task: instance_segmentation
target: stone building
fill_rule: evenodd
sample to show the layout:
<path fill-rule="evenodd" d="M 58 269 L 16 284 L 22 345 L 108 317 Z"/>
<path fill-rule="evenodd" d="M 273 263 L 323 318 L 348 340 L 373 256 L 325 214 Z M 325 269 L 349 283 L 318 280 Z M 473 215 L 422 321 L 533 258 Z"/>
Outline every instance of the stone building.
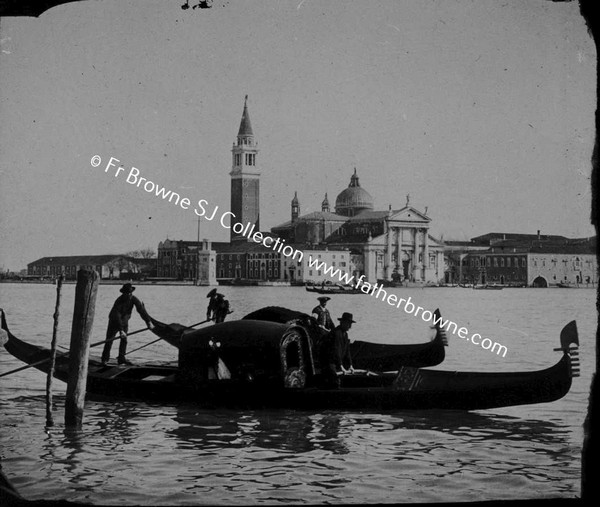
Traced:
<path fill-rule="evenodd" d="M 302 251 L 304 255 L 300 258 L 291 258 L 282 256 L 281 263 L 284 280 L 294 283 L 302 283 L 306 282 L 318 284 L 324 282 L 339 283 L 343 284 L 349 278 L 344 278 L 344 275 L 351 276 L 352 263 L 351 262 L 351 255 L 349 250 L 309 249 L 301 248 L 302 245 L 293 245 L 298 249 Z M 326 268 L 330 268 L 329 273 L 324 272 Z"/>
<path fill-rule="evenodd" d="M 468 253 L 463 259 L 462 283 L 547 287 L 560 285 L 571 286 L 594 286 L 597 282 L 596 238 L 569 239 L 563 236 L 540 235 L 538 231 L 538 235 L 493 233 L 472 239 L 473 243 L 490 242 L 486 250 Z"/>
<path fill-rule="evenodd" d="M 407 196 L 406 205 L 400 209 L 381 211 L 374 210 L 373 198 L 361 185 L 355 168 L 347 188 L 341 191 L 335 199 L 335 212 L 330 211 L 327 193 L 321 205 L 321 210 L 300 215 L 300 203 L 296 193 L 291 203 L 291 220 L 271 229 L 273 233 L 285 239 L 308 247 L 350 252 L 350 270 L 354 276 L 364 275 L 369 282 L 401 280 L 420 283 L 437 283 L 444 278 L 444 264 L 443 245 L 429 234 L 430 218 L 423 212 L 412 207 Z"/>
<path fill-rule="evenodd" d="M 211 249 L 211 242 L 205 239 L 201 242 L 195 241 L 173 240 L 166 239 L 158 244 L 157 267 L 157 277 L 177 280 L 186 280 L 193 281 L 199 285 L 209 285 L 216 284 L 216 254 L 215 250 Z"/>
<path fill-rule="evenodd" d="M 124 255 L 92 255 L 90 256 L 64 256 L 44 257 L 32 262 L 27 265 L 27 276 L 31 277 L 48 278 L 55 278 L 63 274 L 66 280 L 76 280 L 79 269 L 87 269 L 97 271 L 101 279 L 139 279 L 142 271 L 141 267 L 135 258 Z M 148 262 L 144 258 L 138 261 Z"/>

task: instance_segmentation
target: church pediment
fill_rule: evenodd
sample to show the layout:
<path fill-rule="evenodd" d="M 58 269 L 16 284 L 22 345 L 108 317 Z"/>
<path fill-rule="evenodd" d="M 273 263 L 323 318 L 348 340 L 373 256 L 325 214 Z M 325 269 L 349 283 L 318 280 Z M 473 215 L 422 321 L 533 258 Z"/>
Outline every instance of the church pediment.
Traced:
<path fill-rule="evenodd" d="M 392 221 L 397 222 L 427 225 L 431 222 L 431 219 L 421 212 L 410 206 L 407 206 L 403 208 L 392 213 L 391 218 Z"/>

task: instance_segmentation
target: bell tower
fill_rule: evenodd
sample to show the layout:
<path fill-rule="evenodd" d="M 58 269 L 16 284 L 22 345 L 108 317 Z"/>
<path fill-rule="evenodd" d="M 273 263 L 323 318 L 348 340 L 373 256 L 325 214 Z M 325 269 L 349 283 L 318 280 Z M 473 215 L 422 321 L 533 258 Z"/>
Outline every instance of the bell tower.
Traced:
<path fill-rule="evenodd" d="M 300 213 L 300 206 L 299 201 L 297 196 L 297 192 L 296 191 L 293 200 L 292 198 L 291 205 L 291 219 L 292 223 L 297 221 Z"/>
<path fill-rule="evenodd" d="M 236 142 L 234 142 L 232 149 L 231 190 L 231 212 L 236 216 L 231 218 L 230 241 L 241 240 L 249 240 L 233 231 L 234 223 L 241 223 L 245 229 L 248 223 L 255 226 L 254 230 L 259 232 L 259 180 L 260 174 L 257 168 L 257 159 L 258 149 L 255 141 L 247 106 L 248 97 L 246 94 L 243 111 Z"/>

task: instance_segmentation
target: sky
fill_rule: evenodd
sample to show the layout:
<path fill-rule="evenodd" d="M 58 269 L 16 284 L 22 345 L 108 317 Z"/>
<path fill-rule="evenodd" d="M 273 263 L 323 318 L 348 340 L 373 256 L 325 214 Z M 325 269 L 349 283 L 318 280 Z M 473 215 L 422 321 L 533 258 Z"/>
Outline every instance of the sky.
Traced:
<path fill-rule="evenodd" d="M 267 230 L 290 219 L 290 202 L 297 191 L 302 214 L 318 210 L 326 192 L 333 207 L 337 194 L 347 187 L 355 167 L 362 187 L 374 197 L 375 209 L 403 208 L 410 193 L 410 204 L 421 211 L 427 206 L 433 236 L 462 240 L 490 232 L 537 233 L 582 237 L 596 234 L 590 222 L 591 191 L 590 182 L 596 100 L 596 54 L 577 2 L 469 0 L 324 1 L 298 0 L 215 1 L 212 9 L 180 9 L 184 1 L 100 0 L 65 4 L 47 11 L 38 18 L 0 18 L 0 235 L 0 269 L 18 270 L 44 256 L 122 253 L 156 245 L 164 239 L 197 239 L 197 216 L 126 182 L 126 175 L 135 166 L 142 176 L 195 202 L 202 199 L 224 211 L 230 208 L 231 147 L 236 138 L 246 94 L 254 133 L 260 149 L 256 163 L 261 174 L 261 230 Z M 227 242 L 230 233 L 216 221 L 200 221 L 201 237 Z M 118 159 L 125 171 L 104 170 L 111 157 Z M 97 168 L 90 164 L 93 156 L 101 157 Z"/>

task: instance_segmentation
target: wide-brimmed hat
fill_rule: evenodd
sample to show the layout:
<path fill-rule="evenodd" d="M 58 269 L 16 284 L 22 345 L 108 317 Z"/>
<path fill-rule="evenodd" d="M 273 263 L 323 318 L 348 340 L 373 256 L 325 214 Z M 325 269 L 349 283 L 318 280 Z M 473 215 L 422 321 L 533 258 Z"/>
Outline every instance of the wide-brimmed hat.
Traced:
<path fill-rule="evenodd" d="M 206 297 L 208 298 L 211 297 L 217 293 L 217 289 L 215 288 L 213 288 L 207 295 Z"/>
<path fill-rule="evenodd" d="M 357 322 L 353 320 L 353 316 L 351 313 L 345 312 L 344 311 L 341 318 L 338 318 L 339 321 L 345 321 L 353 323 L 355 323 Z"/>
<path fill-rule="evenodd" d="M 317 298 L 319 301 L 324 302 L 328 301 L 332 298 L 326 296 L 322 296 Z"/>
<path fill-rule="evenodd" d="M 132 293 L 135 289 L 135 287 L 130 283 L 125 283 L 120 290 L 121 293 Z"/>

